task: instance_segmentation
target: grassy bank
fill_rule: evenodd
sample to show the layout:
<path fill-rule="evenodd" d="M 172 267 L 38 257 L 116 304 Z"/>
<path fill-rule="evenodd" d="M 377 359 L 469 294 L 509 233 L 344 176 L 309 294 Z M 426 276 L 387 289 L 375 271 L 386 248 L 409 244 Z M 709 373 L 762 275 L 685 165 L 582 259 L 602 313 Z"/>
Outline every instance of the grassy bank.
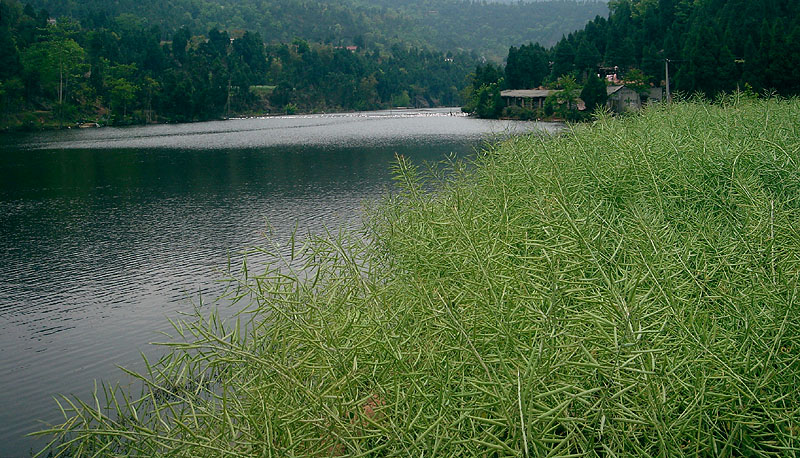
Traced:
<path fill-rule="evenodd" d="M 450 174 L 427 176 L 400 160 L 397 193 L 369 210 L 364 236 L 341 234 L 296 245 L 291 258 L 256 272 L 252 266 L 236 278 L 236 295 L 247 308 L 236 323 L 224 324 L 213 318 L 180 324 L 170 353 L 141 377 L 147 386 L 142 394 L 108 389 L 87 405 L 65 403 L 67 421 L 53 437 L 67 455 L 202 456 L 738 456 L 796 456 L 800 451 L 800 289 L 800 101 L 730 99 L 716 106 L 692 101 L 647 111 L 641 116 L 577 126 L 555 138 L 532 136 L 514 139 L 480 154 L 473 168 L 454 164 Z M 442 191 L 430 195 L 430 180 Z"/>

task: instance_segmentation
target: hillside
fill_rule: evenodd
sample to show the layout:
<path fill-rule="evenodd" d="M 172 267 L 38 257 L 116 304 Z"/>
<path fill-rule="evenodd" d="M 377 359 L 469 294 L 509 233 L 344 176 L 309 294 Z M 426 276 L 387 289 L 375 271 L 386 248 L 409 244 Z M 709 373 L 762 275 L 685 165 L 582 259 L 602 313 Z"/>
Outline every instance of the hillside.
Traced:
<path fill-rule="evenodd" d="M 596 68 L 600 65 L 607 67 L 617 66 L 623 71 L 633 68 L 641 69 L 653 84 L 665 79 L 665 59 L 671 59 L 672 88 L 688 93 L 701 92 L 711 96 L 748 85 L 758 92 L 773 90 L 785 95 L 800 93 L 800 53 L 797 45 L 800 41 L 800 2 L 789 0 L 620 0 L 612 3 L 610 16 L 597 18 L 586 25 L 583 30 L 570 34 L 552 49 L 554 76 Z"/>
<path fill-rule="evenodd" d="M 537 43 L 510 47 L 504 68 L 489 63 L 477 69 L 467 90 L 467 109 L 487 117 L 502 115 L 501 90 L 533 88 L 543 85 L 559 89 L 586 87 L 590 82 L 594 89 L 580 97 L 593 94 L 592 99 L 601 100 L 606 96 L 602 83 L 595 75 L 626 84 L 644 98 L 651 86 L 665 87 L 668 61 L 671 92 L 687 96 L 698 93 L 711 98 L 738 90 L 762 94 L 777 93 L 788 97 L 800 93 L 800 2 L 788 0 L 617 0 L 611 4 L 609 17 L 597 17 L 580 30 L 563 37 L 555 46 L 548 48 Z M 580 118 L 576 110 L 572 110 L 573 119 Z M 524 116 L 540 116 L 529 113 Z"/>
<path fill-rule="evenodd" d="M 37 9 L 44 8 L 54 17 L 67 16 L 78 18 L 89 26 L 101 27 L 110 19 L 126 13 L 145 20 L 152 25 L 158 25 L 166 37 L 180 27 L 185 26 L 195 33 L 204 33 L 214 26 L 225 30 L 244 29 L 259 32 L 266 41 L 290 42 L 297 36 L 310 41 L 340 45 L 354 45 L 383 48 L 397 42 L 447 51 L 473 51 L 499 61 L 511 46 L 531 41 L 552 44 L 564 34 L 580 28 L 597 15 L 605 16 L 609 10 L 603 1 L 565 0 L 522 3 L 491 3 L 456 0 L 413 0 L 385 1 L 349 0 L 338 2 L 323 0 L 310 1 L 298 0 L 120 0 L 113 2 L 102 0 L 32 0 L 31 4 Z"/>
<path fill-rule="evenodd" d="M 35 10 L 15 0 L 0 0 L 0 129 L 31 129 L 72 126 L 79 123 L 120 124 L 206 120 L 232 116 L 321 111 L 366 110 L 396 106 L 454 106 L 460 102 L 459 92 L 477 61 L 475 54 L 444 52 L 396 44 L 386 50 L 370 51 L 362 47 L 350 48 L 295 39 L 290 42 L 272 42 L 266 47 L 260 33 L 245 31 L 226 32 L 213 28 L 201 35 L 194 35 L 183 27 L 164 40 L 159 29 L 127 15 L 106 20 L 101 27 L 86 19 L 83 23 L 64 17 L 48 22 L 49 13 Z"/>

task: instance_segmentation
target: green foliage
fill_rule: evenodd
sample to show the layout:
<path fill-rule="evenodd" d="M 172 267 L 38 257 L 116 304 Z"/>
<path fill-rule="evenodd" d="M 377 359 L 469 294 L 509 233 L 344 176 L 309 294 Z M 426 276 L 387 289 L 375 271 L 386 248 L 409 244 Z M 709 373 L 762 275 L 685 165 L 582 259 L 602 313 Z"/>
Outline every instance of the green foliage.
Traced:
<path fill-rule="evenodd" d="M 585 102 L 586 110 L 590 113 L 594 112 L 598 107 L 601 108 L 605 106 L 608 97 L 607 94 L 605 81 L 601 79 L 593 73 L 590 75 L 580 93 L 580 98 Z"/>
<path fill-rule="evenodd" d="M 128 13 L 113 17 L 94 15 L 83 25 L 67 18 L 59 18 L 57 24 L 34 28 L 28 37 L 26 24 L 41 17 L 47 20 L 47 13 L 35 13 L 31 7 L 23 9 L 16 0 L 2 0 L 1 5 L 13 13 L 4 14 L 0 34 L 0 41 L 10 45 L 0 52 L 0 63 L 5 62 L 0 101 L 2 110 L 57 110 L 63 122 L 97 118 L 108 109 L 110 123 L 148 122 L 157 120 L 190 121 L 226 117 L 233 113 L 282 113 L 289 104 L 297 111 L 367 110 L 392 106 L 454 106 L 460 104 L 459 88 L 463 87 L 470 68 L 474 68 L 477 57 L 463 52 L 441 52 L 396 44 L 385 50 L 348 49 L 298 38 L 289 43 L 265 44 L 260 33 L 242 30 L 227 31 L 212 28 L 203 35 L 193 35 L 188 28 L 180 28 L 172 34 L 172 43 L 162 42 L 165 34 L 159 27 L 149 27 L 147 19 Z M 252 92 L 250 87 L 267 85 L 276 88 L 268 94 Z M 24 81 L 25 90 L 20 92 L 12 81 Z M 492 71 L 501 75 L 501 68 L 492 67 Z M 66 116 L 73 108 L 77 109 L 73 116 Z"/>
<path fill-rule="evenodd" d="M 475 113 L 478 117 L 485 118 L 498 118 L 502 112 L 503 104 L 500 94 L 501 83 L 493 83 L 491 84 L 484 84 L 475 92 Z"/>
<path fill-rule="evenodd" d="M 544 112 L 540 110 L 536 109 L 532 110 L 525 107 L 521 107 L 513 105 L 503 108 L 502 117 L 507 118 L 521 120 L 536 120 L 540 119 L 544 117 Z"/>
<path fill-rule="evenodd" d="M 85 70 L 85 51 L 77 42 L 70 38 L 65 38 L 54 33 L 42 41 L 35 43 L 25 50 L 22 56 L 22 60 L 26 74 L 25 81 L 36 81 L 44 93 L 53 97 L 56 102 L 61 103 L 69 99 L 74 85 L 79 84 Z"/>
<path fill-rule="evenodd" d="M 484 65 L 478 65 L 474 73 L 470 74 L 470 83 L 466 90 L 464 96 L 466 102 L 462 108 L 463 112 L 472 113 L 482 118 L 497 118 L 502 114 L 503 104 L 500 94 L 501 90 L 505 87 L 505 81 L 503 77 L 503 72 L 501 68 L 490 63 Z"/>
<path fill-rule="evenodd" d="M 623 73 L 632 68 L 642 69 L 646 74 L 656 76 L 650 82 L 660 82 L 664 77 L 664 59 L 671 59 L 671 84 L 673 89 L 689 93 L 700 92 L 708 96 L 733 91 L 747 83 L 760 92 L 770 88 L 784 95 L 800 94 L 800 56 L 796 44 L 800 36 L 800 3 L 793 0 L 617 0 L 609 3 L 611 12 L 608 18 L 599 17 L 587 24 L 584 29 L 568 35 L 555 46 L 553 77 L 572 72 L 573 66 L 587 68 L 595 61 L 595 48 L 602 57 L 606 67 L 619 67 Z"/>
<path fill-rule="evenodd" d="M 124 78 L 117 78 L 109 81 L 108 84 L 110 91 L 110 98 L 112 110 L 119 111 L 121 110 L 123 119 L 127 114 L 127 108 L 135 99 L 139 88 Z"/>
<path fill-rule="evenodd" d="M 391 98 L 391 105 L 395 107 L 408 107 L 411 103 L 408 91 L 404 90 L 401 93 L 396 95 Z"/>
<path fill-rule="evenodd" d="M 519 49 L 512 46 L 509 50 L 505 70 L 505 79 L 509 89 L 528 89 L 535 88 L 541 85 L 550 72 L 549 63 L 549 53 L 545 48 L 538 44 L 521 45 Z"/>
<path fill-rule="evenodd" d="M 545 101 L 545 108 L 546 114 L 551 115 L 564 120 L 573 121 L 579 120 L 581 116 L 578 110 L 577 98 L 580 96 L 581 91 L 574 77 L 566 75 L 559 78 L 556 82 L 557 91 L 553 92 Z"/>
<path fill-rule="evenodd" d="M 166 355 L 138 375 L 143 391 L 104 386 L 90 403 L 64 398 L 65 423 L 48 431 L 62 456 L 386 456 L 738 456 L 783 457 L 800 447 L 796 426 L 800 423 L 800 302 L 796 301 L 800 268 L 800 182 L 797 168 L 799 101 L 757 100 L 732 96 L 717 105 L 682 101 L 619 120 L 603 116 L 591 125 L 571 126 L 559 136 L 525 136 L 482 151 L 470 166 L 455 162 L 447 173 L 423 174 L 402 158 L 397 161 L 397 191 L 368 210 L 363 230 L 253 251 L 272 260 L 265 268 L 246 262 L 241 273 L 231 273 L 233 300 L 242 311 L 233 321 L 205 315 L 177 324 Z"/>
<path fill-rule="evenodd" d="M 18 111 L 23 99 L 24 93 L 24 84 L 20 78 L 12 78 L 4 81 L 0 81 L 0 112 L 9 113 L 16 111 Z"/>
<path fill-rule="evenodd" d="M 277 87 L 270 98 L 274 106 L 282 106 L 291 101 L 303 110 L 359 110 L 393 106 L 454 106 L 460 103 L 457 87 L 463 86 L 465 78 L 474 62 L 467 54 L 459 53 L 449 55 L 431 50 L 394 46 L 389 54 L 344 49 L 327 45 L 309 44 L 308 49 L 304 46 L 268 45 L 266 51 L 267 59 L 271 62 L 266 77 L 267 82 Z"/>
<path fill-rule="evenodd" d="M 565 33 L 580 28 L 589 20 L 608 11 L 605 2 L 599 1 L 551 0 L 547 1 L 502 3 L 453 0 L 431 0 L 422 4 L 415 0 L 357 0 L 331 1 L 275 0 L 267 2 L 259 0 L 119 0 L 112 2 L 105 0 L 31 0 L 34 7 L 46 9 L 55 16 L 70 16 L 93 22 L 90 27 L 104 27 L 107 20 L 125 14 L 159 25 L 171 35 L 181 27 L 205 31 L 215 27 L 228 30 L 245 29 L 259 32 L 267 41 L 290 43 L 297 37 L 307 41 L 340 46 L 355 45 L 372 50 L 388 50 L 396 43 L 440 50 L 469 51 L 499 61 L 512 43 L 540 42 L 551 46 Z"/>
<path fill-rule="evenodd" d="M 4 25 L 0 25 L 0 81 L 10 78 L 19 74 L 21 67 L 19 53 L 16 44 L 9 26 Z"/>
<path fill-rule="evenodd" d="M 575 69 L 575 49 L 569 40 L 563 39 L 552 50 L 553 59 L 551 79 L 555 80 L 561 76 L 570 75 Z"/>
<path fill-rule="evenodd" d="M 484 65 L 479 64 L 476 68 L 474 73 L 472 76 L 472 86 L 476 88 L 487 85 L 498 83 L 503 77 L 504 73 L 501 67 L 491 63 L 487 63 Z"/>
<path fill-rule="evenodd" d="M 624 77 L 625 85 L 633 89 L 638 92 L 640 96 L 645 96 L 648 92 L 650 87 L 649 82 L 652 78 L 644 74 L 640 69 L 632 68 L 625 73 Z"/>
<path fill-rule="evenodd" d="M 575 62 L 575 67 L 581 72 L 587 71 L 590 73 L 594 73 L 602 60 L 601 56 L 596 46 L 590 41 L 584 38 L 584 39 L 580 41 L 576 51 Z"/>

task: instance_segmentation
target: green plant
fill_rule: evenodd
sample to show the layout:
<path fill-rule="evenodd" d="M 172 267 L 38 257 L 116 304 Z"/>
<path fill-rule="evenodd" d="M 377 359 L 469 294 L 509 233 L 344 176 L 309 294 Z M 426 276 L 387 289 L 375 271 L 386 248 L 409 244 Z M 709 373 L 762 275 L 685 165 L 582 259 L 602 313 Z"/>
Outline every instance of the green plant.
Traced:
<path fill-rule="evenodd" d="M 397 192 L 368 209 L 362 233 L 341 232 L 256 250 L 275 261 L 262 271 L 247 263 L 232 278 L 232 299 L 242 310 L 233 321 L 224 322 L 214 315 L 174 324 L 178 334 L 164 358 L 139 376 L 144 388 L 141 395 L 107 387 L 89 404 L 66 399 L 66 423 L 48 431 L 64 455 L 227 456 L 793 456 L 800 450 L 800 306 L 800 173 L 798 168 L 800 101 L 761 100 L 732 96 L 714 105 L 697 100 L 649 108 L 642 115 L 616 119 L 603 114 L 591 125 L 571 126 L 556 138 L 538 135 L 515 138 L 480 152 L 473 164 L 451 163 L 448 173 L 424 174 L 401 157 L 396 165 Z"/>

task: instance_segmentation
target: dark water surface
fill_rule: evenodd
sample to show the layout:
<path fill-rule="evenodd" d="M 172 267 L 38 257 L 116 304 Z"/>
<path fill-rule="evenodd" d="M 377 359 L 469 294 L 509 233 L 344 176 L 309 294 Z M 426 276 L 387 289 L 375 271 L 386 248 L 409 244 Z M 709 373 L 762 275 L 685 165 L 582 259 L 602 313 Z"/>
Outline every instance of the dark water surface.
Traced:
<path fill-rule="evenodd" d="M 211 299 L 223 289 L 220 271 L 245 248 L 264 243 L 263 233 L 268 221 L 277 239 L 286 238 L 296 223 L 299 233 L 319 233 L 324 228 L 357 223 L 361 203 L 384 194 L 391 182 L 390 165 L 396 153 L 410 157 L 414 162 L 443 160 L 450 152 L 465 157 L 490 136 L 557 127 L 543 124 L 479 120 L 450 115 L 457 110 L 440 109 L 238 120 L 181 125 L 79 130 L 0 137 L 0 456 L 25 456 L 44 442 L 22 436 L 62 419 L 52 398 L 60 393 L 89 398 L 95 380 L 114 383 L 128 380 L 115 366 L 142 369 L 140 351 L 156 359 L 162 350 L 147 343 L 166 340 L 161 333 L 171 330 L 167 319 L 192 310 L 200 295 Z"/>

